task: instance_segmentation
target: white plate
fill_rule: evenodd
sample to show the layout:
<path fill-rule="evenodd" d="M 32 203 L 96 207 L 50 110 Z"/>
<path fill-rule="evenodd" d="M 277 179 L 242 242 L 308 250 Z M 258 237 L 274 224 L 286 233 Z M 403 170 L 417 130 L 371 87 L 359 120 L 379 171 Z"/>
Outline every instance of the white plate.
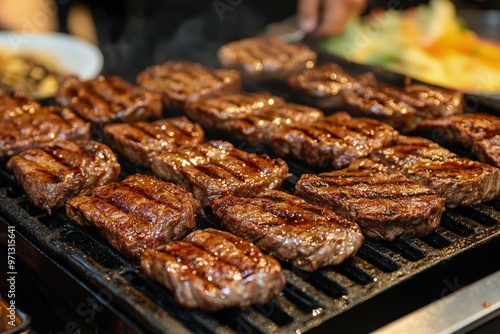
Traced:
<path fill-rule="evenodd" d="M 56 64 L 59 64 L 61 68 L 86 80 L 91 79 L 100 74 L 103 66 L 103 56 L 99 49 L 94 45 L 88 42 L 70 35 L 61 33 L 51 33 L 35 34 L 19 32 L 0 32 L 0 49 L 9 50 L 16 52 L 33 52 L 33 54 L 39 53 L 44 56 L 52 58 Z"/>

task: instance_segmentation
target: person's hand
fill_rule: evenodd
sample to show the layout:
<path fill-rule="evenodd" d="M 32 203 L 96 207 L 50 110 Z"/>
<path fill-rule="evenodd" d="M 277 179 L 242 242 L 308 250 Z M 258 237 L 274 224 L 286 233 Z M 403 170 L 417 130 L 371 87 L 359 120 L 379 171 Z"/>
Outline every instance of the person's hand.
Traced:
<path fill-rule="evenodd" d="M 312 34 L 316 37 L 326 37 L 338 34 L 342 31 L 349 20 L 353 17 L 360 14 L 366 5 L 366 0 L 298 0 L 298 5 L 297 12 L 301 29 L 308 34 Z"/>

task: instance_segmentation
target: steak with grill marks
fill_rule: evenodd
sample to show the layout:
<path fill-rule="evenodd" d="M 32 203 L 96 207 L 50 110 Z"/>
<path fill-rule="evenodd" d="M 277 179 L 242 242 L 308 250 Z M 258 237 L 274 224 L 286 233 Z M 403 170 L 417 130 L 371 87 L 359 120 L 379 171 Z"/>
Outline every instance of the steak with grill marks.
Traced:
<path fill-rule="evenodd" d="M 341 216 L 359 224 L 364 234 L 368 236 L 381 239 L 392 240 L 399 235 L 410 235 L 423 236 L 429 234 L 439 225 L 441 217 L 445 209 L 445 199 L 438 197 L 434 191 L 417 182 L 410 179 L 399 173 L 389 174 L 385 167 L 368 159 L 364 158 L 355 161 L 346 169 L 316 175 L 312 174 L 303 174 L 296 184 L 295 193 L 309 202 L 332 210 Z"/>
<path fill-rule="evenodd" d="M 180 187 L 171 183 L 162 181 L 152 176 L 134 174 L 121 181 L 94 188 L 85 195 L 72 198 L 66 202 L 66 215 L 77 225 L 95 227 L 114 248 L 123 253 L 135 258 L 139 258 L 144 250 L 156 247 L 174 240 L 181 239 L 195 227 L 195 211 L 199 209 L 199 204 L 192 195 Z"/>
<path fill-rule="evenodd" d="M 281 260 L 292 262 L 297 267 L 306 271 L 313 271 L 321 267 L 338 264 L 355 254 L 363 242 L 363 236 L 358 225 L 346 219 L 339 216 L 332 211 L 309 203 L 297 197 L 278 190 L 267 190 L 252 198 L 243 198 L 235 196 L 228 196 L 220 198 L 214 201 L 212 208 L 213 213 L 220 221 L 223 228 L 253 243 L 265 252 Z"/>
<path fill-rule="evenodd" d="M 252 144 L 257 145 L 269 141 L 269 134 L 273 131 L 274 127 L 286 125 L 295 125 L 312 123 L 324 117 L 323 113 L 317 109 L 303 105 L 292 103 L 285 103 L 283 99 L 273 96 L 266 92 L 261 92 L 257 93 L 235 94 L 217 98 L 209 99 L 187 104 L 186 112 L 193 119 L 200 123 L 204 126 L 223 131 L 230 134 L 234 137 L 241 140 L 245 140 Z"/>
<path fill-rule="evenodd" d="M 425 138 L 400 136 L 395 146 L 378 150 L 371 155 L 372 159 L 387 166 L 390 173 L 401 173 L 409 178 L 421 183 L 432 189 L 441 197 L 446 198 L 446 207 L 453 208 L 459 206 L 467 206 L 491 200 L 500 195 L 500 169 L 475 161 L 460 157 L 435 143 Z"/>
<path fill-rule="evenodd" d="M 480 113 L 457 115 L 449 117 L 432 120 L 427 120 L 418 124 L 417 130 L 428 133 L 435 139 L 448 141 L 453 144 L 461 145 L 466 149 L 470 150 L 480 161 L 491 164 L 500 168 L 500 118 L 489 114 Z"/>
<path fill-rule="evenodd" d="M 36 110 L 40 108 L 40 105 L 35 101 L 33 99 L 18 92 L 7 92 L 0 89 L 0 120 L 2 121 L 9 120 L 14 117 L 20 115 L 27 113 L 32 113 Z"/>
<path fill-rule="evenodd" d="M 164 285 L 173 292 L 178 303 L 187 308 L 199 308 L 211 311 L 232 307 L 244 308 L 252 304 L 263 304 L 283 290 L 286 282 L 279 263 L 274 259 L 263 254 L 255 245 L 229 233 L 210 228 L 191 232 L 183 241 L 174 241 L 156 248 L 146 250 L 141 256 L 141 266 L 146 275 Z"/>
<path fill-rule="evenodd" d="M 345 91 L 343 95 L 345 103 L 352 113 L 361 116 L 372 117 L 388 123 L 395 128 L 403 133 L 407 133 L 415 129 L 418 123 L 424 120 L 450 116 L 463 113 L 464 100 L 463 93 L 433 88 L 422 85 L 411 85 L 402 89 L 384 84 L 379 84 L 374 86 L 365 86 L 359 85 Z"/>
<path fill-rule="evenodd" d="M 62 207 L 67 199 L 86 192 L 90 188 L 106 184 L 117 180 L 120 172 L 120 166 L 114 153 L 104 144 L 89 140 L 75 142 L 65 141 L 57 141 L 43 145 L 39 148 L 28 149 L 12 157 L 7 164 L 7 168 L 11 170 L 33 204 L 49 212 L 55 208 Z"/>
<path fill-rule="evenodd" d="M 239 73 L 233 70 L 219 69 L 214 70 L 207 68 L 200 64 L 186 61 L 169 61 L 162 64 L 152 66 L 137 75 L 137 82 L 143 87 L 151 91 L 161 94 L 163 98 L 163 102 L 166 108 L 183 108 L 187 102 L 236 93 L 241 90 L 241 78 Z"/>
<path fill-rule="evenodd" d="M 58 103 L 73 110 L 82 118 L 92 123 L 100 125 L 117 122 L 134 122 L 147 120 L 151 118 L 159 118 L 162 114 L 162 105 L 160 96 L 141 87 L 132 85 L 117 76 L 110 76 L 108 77 L 100 76 L 94 79 L 83 81 L 74 77 L 68 79 L 63 82 L 59 89 L 56 99 Z"/>
<path fill-rule="evenodd" d="M 90 124 L 77 117 L 73 112 L 66 108 L 56 107 L 49 107 L 31 108 L 27 110 L 21 108 L 14 112 L 14 116 L 3 119 L 0 123 L 0 160 L 8 158 L 23 151 L 28 148 L 36 147 L 57 140 L 82 140 L 89 139 L 90 135 Z"/>
<path fill-rule="evenodd" d="M 174 182 L 194 194 L 195 198 L 199 200 L 204 207 L 210 206 L 215 199 L 221 196 L 233 194 L 237 196 L 252 196 L 266 189 L 277 189 L 289 175 L 287 163 L 280 159 L 272 159 L 268 156 L 245 152 L 236 148 L 228 142 L 218 141 L 212 141 L 190 148 L 180 148 L 172 152 L 163 152 L 154 156 L 151 167 L 153 173 L 161 179 Z"/>
<path fill-rule="evenodd" d="M 281 80 L 285 79 L 290 75 L 313 67 L 316 64 L 317 54 L 307 46 L 303 44 L 291 44 L 284 41 L 280 37 L 264 36 L 246 38 L 228 43 L 222 46 L 218 52 L 218 58 L 223 67 L 236 69 L 241 72 L 244 78 L 252 81 L 259 80 Z"/>
<path fill-rule="evenodd" d="M 129 123 L 109 124 L 104 127 L 104 134 L 106 142 L 117 152 L 123 155 L 134 164 L 147 167 L 151 165 L 151 156 L 163 151 L 171 151 L 183 146 L 191 147 L 203 142 L 204 138 L 204 130 L 197 124 L 192 124 L 186 117 L 182 116 L 173 118 L 160 120 L 153 122 L 143 122 Z"/>
<path fill-rule="evenodd" d="M 270 139 L 267 145 L 273 152 L 280 156 L 291 156 L 303 161 L 312 166 L 326 167 L 331 166 L 336 169 L 346 168 L 354 159 L 367 156 L 376 150 L 391 145 L 397 140 L 398 132 L 388 125 L 376 120 L 365 118 L 353 118 L 344 112 L 338 112 L 311 124 L 279 127 L 275 128 L 270 135 Z"/>
<path fill-rule="evenodd" d="M 343 99 L 342 95 L 345 90 L 364 85 L 370 85 L 376 82 L 375 77 L 370 72 L 359 76 L 354 76 L 347 73 L 336 63 L 326 63 L 324 64 L 291 76 L 288 78 L 287 83 L 295 92 L 298 96 L 308 104 L 321 108 L 328 108 L 339 107 L 343 105 Z"/>

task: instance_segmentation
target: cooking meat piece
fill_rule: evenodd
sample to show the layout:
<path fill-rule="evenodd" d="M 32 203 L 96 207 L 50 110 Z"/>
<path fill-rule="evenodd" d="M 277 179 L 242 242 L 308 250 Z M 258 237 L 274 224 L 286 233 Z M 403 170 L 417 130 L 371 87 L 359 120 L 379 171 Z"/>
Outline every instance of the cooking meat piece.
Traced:
<path fill-rule="evenodd" d="M 290 75 L 313 67 L 316 64 L 317 54 L 307 46 L 303 44 L 290 44 L 277 37 L 265 36 L 258 36 L 260 37 L 247 38 L 231 42 L 224 45 L 218 50 L 218 58 L 223 67 L 236 69 L 241 72 L 245 79 L 254 80 L 281 80 L 285 79 Z"/>
<path fill-rule="evenodd" d="M 192 124 L 186 117 L 182 116 L 173 118 L 160 120 L 153 122 L 143 122 L 129 123 L 109 124 L 104 127 L 104 134 L 106 142 L 117 152 L 123 155 L 134 164 L 147 167 L 151 166 L 151 156 L 163 151 L 170 151 L 182 146 L 186 146 L 190 147 L 202 143 L 204 139 L 204 130 L 197 124 Z"/>
<path fill-rule="evenodd" d="M 281 260 L 290 261 L 297 267 L 306 271 L 313 271 L 321 267 L 338 264 L 355 254 L 363 242 L 363 236 L 358 225 L 337 215 L 333 211 L 308 203 L 304 200 L 281 191 L 273 190 L 268 190 L 252 198 L 243 198 L 235 196 L 227 196 L 215 200 L 211 210 L 220 221 L 223 228 L 253 243 L 265 252 Z"/>
<path fill-rule="evenodd" d="M 388 125 L 379 121 L 367 118 L 353 118 L 344 112 L 338 112 L 311 124 L 291 126 L 277 127 L 270 135 L 270 139 L 267 146 L 279 156 L 291 156 L 307 163 L 312 166 L 326 167 L 331 166 L 336 169 L 346 168 L 350 162 L 358 158 L 367 156 L 379 148 L 390 146 L 397 140 L 398 132 Z"/>
<path fill-rule="evenodd" d="M 245 140 L 255 145 L 268 142 L 268 136 L 276 126 L 300 124 L 309 124 L 323 118 L 323 113 L 317 109 L 303 105 L 291 103 L 285 103 L 283 99 L 272 95 L 266 92 L 260 92 L 258 93 L 246 93 L 236 94 L 189 103 L 187 104 L 186 109 L 188 116 L 200 123 L 204 126 L 223 131 L 241 140 Z"/>
<path fill-rule="evenodd" d="M 236 196 L 252 196 L 266 189 L 278 189 L 284 180 L 289 176 L 287 163 L 280 159 L 272 159 L 266 155 L 259 155 L 239 150 L 229 143 L 221 141 L 211 141 L 192 148 L 180 148 L 172 152 L 163 152 L 154 156 L 151 167 L 154 174 L 162 179 L 176 183 L 192 193 L 201 202 L 204 207 L 211 205 L 215 198 L 232 194 Z"/>
<path fill-rule="evenodd" d="M 290 76 L 287 81 L 288 85 L 296 92 L 298 96 L 308 104 L 321 108 L 331 108 L 343 106 L 343 99 L 342 94 L 345 90 L 365 85 L 370 85 L 376 82 L 375 77 L 370 72 L 357 77 L 346 73 L 338 64 L 329 62 L 305 71 L 301 73 Z"/>
<path fill-rule="evenodd" d="M 365 86 L 359 85 L 343 92 L 344 100 L 350 111 L 356 115 L 363 116 L 372 117 L 388 123 L 396 129 L 404 133 L 408 133 L 416 128 L 417 124 L 423 120 L 449 116 L 463 113 L 464 100 L 463 93 L 433 88 L 422 85 L 410 85 L 403 89 L 383 84 L 373 86 Z"/>
<path fill-rule="evenodd" d="M 227 121 L 245 118 L 250 114 L 264 110 L 268 110 L 275 107 L 285 105 L 285 101 L 281 97 L 274 96 L 267 92 L 258 92 L 254 93 L 240 93 L 188 103 L 186 106 L 186 113 L 189 117 L 205 127 L 215 128 L 223 130 L 230 129 L 227 125 Z"/>
<path fill-rule="evenodd" d="M 199 308 L 212 311 L 233 307 L 245 308 L 251 304 L 264 304 L 284 289 L 286 281 L 279 264 L 275 259 L 265 255 L 254 245 L 229 233 L 210 228 L 191 232 L 183 241 L 174 241 L 156 248 L 144 251 L 141 258 L 141 267 L 147 276 L 164 285 L 173 292 L 178 303 L 187 308 Z"/>
<path fill-rule="evenodd" d="M 186 61 L 168 61 L 160 65 L 155 65 L 147 68 L 137 76 L 137 83 L 148 90 L 156 92 L 162 95 L 164 104 L 166 108 L 183 108 L 187 102 L 196 101 L 202 99 L 221 96 L 236 93 L 241 90 L 241 78 L 239 73 L 233 70 L 219 69 L 214 70 L 207 68 L 200 64 Z"/>
<path fill-rule="evenodd" d="M 7 92 L 0 89 L 0 120 L 2 121 L 9 120 L 14 117 L 27 113 L 32 113 L 36 110 L 40 108 L 40 105 L 35 101 L 29 97 L 25 96 L 18 92 Z"/>
<path fill-rule="evenodd" d="M 160 96 L 141 87 L 132 85 L 117 76 L 110 76 L 108 77 L 101 76 L 87 81 L 82 81 L 78 78 L 72 77 L 64 81 L 59 90 L 56 98 L 58 103 L 73 110 L 82 118 L 92 123 L 100 125 L 117 122 L 132 122 L 143 121 L 153 118 L 159 118 L 162 114 L 162 105 Z"/>
<path fill-rule="evenodd" d="M 435 191 L 441 197 L 446 198 L 446 207 L 453 208 L 459 206 L 467 206 L 491 200 L 500 195 L 500 170 L 489 165 L 463 158 L 424 138 L 400 136 L 395 146 L 378 150 L 372 154 L 371 158 L 387 166 L 390 173 L 401 173 L 409 178 L 421 183 Z"/>
<path fill-rule="evenodd" d="M 3 119 L 0 123 L 0 160 L 3 160 L 21 152 L 26 149 L 32 147 L 37 147 L 43 144 L 56 140 L 80 140 L 89 139 L 90 135 L 90 124 L 85 122 L 68 109 L 59 107 L 42 107 L 40 108 L 32 108 L 25 110 L 21 108 L 14 112 L 14 116 Z"/>
<path fill-rule="evenodd" d="M 67 199 L 86 192 L 90 188 L 106 184 L 117 180 L 120 172 L 120 166 L 114 153 L 104 144 L 89 140 L 75 142 L 65 141 L 55 141 L 36 148 L 28 149 L 12 157 L 7 164 L 7 168 L 11 170 L 33 204 L 49 212 L 55 208 L 62 207 Z"/>
<path fill-rule="evenodd" d="M 332 210 L 341 216 L 360 225 L 364 235 L 381 239 L 392 240 L 399 235 L 410 235 L 423 236 L 429 234 L 439 225 L 441 217 L 445 209 L 445 199 L 438 197 L 434 191 L 398 173 L 389 174 L 385 167 L 366 158 L 355 160 L 347 169 L 319 174 L 303 174 L 297 183 L 295 189 L 296 195 L 303 198 L 309 202 Z"/>
<path fill-rule="evenodd" d="M 423 121 L 418 124 L 417 130 L 427 132 L 437 141 L 445 140 L 453 144 L 461 145 L 466 149 L 470 150 L 480 161 L 491 164 L 500 168 L 500 118 L 489 114 L 480 113 L 457 115 L 449 117 Z"/>
<path fill-rule="evenodd" d="M 72 198 L 66 202 L 66 215 L 76 224 L 82 226 L 95 226 L 108 242 L 117 250 L 134 258 L 139 258 L 144 250 L 162 245 L 171 241 L 181 239 L 189 233 L 195 226 L 195 211 L 199 209 L 199 204 L 192 195 L 180 187 L 168 182 L 161 181 L 152 176 L 134 174 L 121 181 L 94 188 L 85 195 Z"/>

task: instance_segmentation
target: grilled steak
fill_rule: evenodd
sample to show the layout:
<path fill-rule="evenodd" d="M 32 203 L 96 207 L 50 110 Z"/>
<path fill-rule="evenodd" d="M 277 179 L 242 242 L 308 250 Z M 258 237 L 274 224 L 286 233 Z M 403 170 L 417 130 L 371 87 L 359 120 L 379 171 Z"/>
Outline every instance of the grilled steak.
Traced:
<path fill-rule="evenodd" d="M 120 172 L 120 166 L 117 161 L 115 154 L 104 144 L 89 140 L 75 142 L 65 141 L 55 141 L 36 148 L 28 149 L 12 157 L 7 164 L 7 168 L 11 170 L 33 204 L 49 212 L 55 208 L 62 207 L 67 199 L 85 192 L 92 187 L 102 185 L 117 180 Z"/>
<path fill-rule="evenodd" d="M 9 120 L 14 117 L 20 115 L 31 112 L 31 113 L 40 108 L 40 106 L 37 102 L 32 99 L 17 92 L 7 92 L 0 89 L 0 120 L 2 121 Z"/>
<path fill-rule="evenodd" d="M 392 240 L 399 235 L 410 235 L 423 236 L 429 234 L 439 225 L 441 216 L 445 209 L 445 199 L 438 197 L 434 191 L 398 173 L 388 174 L 385 167 L 365 158 L 354 161 L 347 169 L 317 175 L 304 173 L 296 184 L 296 195 L 305 199 L 309 202 L 332 210 L 341 216 L 360 225 L 364 235 L 388 240 Z"/>
<path fill-rule="evenodd" d="M 204 100 L 187 104 L 186 111 L 189 116 L 204 126 L 223 131 L 230 134 L 236 138 L 247 141 L 253 144 L 259 144 L 267 142 L 270 134 L 275 126 L 306 124 L 312 123 L 324 117 L 323 113 L 317 109 L 303 105 L 291 103 L 285 103 L 283 99 L 273 96 L 266 92 L 261 92 L 257 93 L 235 94 L 217 98 Z"/>
<path fill-rule="evenodd" d="M 270 135 L 270 139 L 267 146 L 279 156 L 291 156 L 304 161 L 310 165 L 323 167 L 332 166 L 336 169 L 346 168 L 354 159 L 366 156 L 380 148 L 391 145 L 396 141 L 398 134 L 393 128 L 386 124 L 376 120 L 365 118 L 353 118 L 344 112 L 338 112 L 311 124 L 281 127 L 277 127 Z"/>
<path fill-rule="evenodd" d="M 241 93 L 228 95 L 216 98 L 212 98 L 200 101 L 193 102 L 186 105 L 186 113 L 189 117 L 202 125 L 202 126 L 224 130 L 231 129 L 227 125 L 227 121 L 244 118 L 251 114 L 264 110 L 268 110 L 275 107 L 285 105 L 285 101 L 282 98 L 274 96 L 267 92 L 258 92 L 256 93 Z"/>
<path fill-rule="evenodd" d="M 5 159 L 17 154 L 30 147 L 37 147 L 41 145 L 58 139 L 63 140 L 70 140 L 89 139 L 90 135 L 90 124 L 83 121 L 67 108 L 53 107 L 42 107 L 40 108 L 30 108 L 29 110 L 17 109 L 13 113 L 13 117 L 4 118 L 0 123 L 0 160 Z"/>
<path fill-rule="evenodd" d="M 290 261 L 297 267 L 306 271 L 313 271 L 324 266 L 339 264 L 357 252 L 361 246 L 363 239 L 359 226 L 354 223 L 336 215 L 333 211 L 310 204 L 299 198 L 281 191 L 273 190 L 268 190 L 252 198 L 244 198 L 233 196 L 228 196 L 215 200 L 212 209 L 213 213 L 221 222 L 223 228 L 257 245 L 260 249 L 281 260 Z"/>
<path fill-rule="evenodd" d="M 159 118 L 162 114 L 162 105 L 160 96 L 141 87 L 131 85 L 122 79 L 116 76 L 105 77 L 100 75 L 98 78 L 86 81 L 82 81 L 74 77 L 65 80 L 60 87 L 56 98 L 58 103 L 73 110 L 82 118 L 92 123 L 101 125 L 109 123 L 120 122 L 133 122 L 146 120 L 150 118 Z"/>
<path fill-rule="evenodd" d="M 287 43 L 280 38 L 267 36 L 260 36 L 258 37 L 248 38 L 231 42 L 224 45 L 218 50 L 218 58 L 223 67 L 236 69 L 242 73 L 245 79 L 254 80 L 280 80 L 284 79 L 290 75 L 311 68 L 315 65 L 317 56 L 316 53 L 307 46 L 302 44 L 293 44 Z"/>
<path fill-rule="evenodd" d="M 344 90 L 364 85 L 374 84 L 376 80 L 372 74 L 364 74 L 358 77 L 348 74 L 338 65 L 334 63 L 326 63 L 301 73 L 290 76 L 287 81 L 288 85 L 297 93 L 297 95 L 307 103 L 322 108 L 329 108 L 338 107 L 343 104 L 343 99 L 342 94 Z"/>
<path fill-rule="evenodd" d="M 195 225 L 195 211 L 199 208 L 199 204 L 190 193 L 172 183 L 164 182 L 152 176 L 134 174 L 121 181 L 94 188 L 84 196 L 78 196 L 66 201 L 66 214 L 75 224 L 83 226 L 95 226 L 104 237 L 115 249 L 132 257 L 139 258 L 145 249 L 153 248 L 171 241 L 183 238 Z"/>
<path fill-rule="evenodd" d="M 240 91 L 241 87 L 241 79 L 238 72 L 224 69 L 214 70 L 207 68 L 200 64 L 184 61 L 168 61 L 163 64 L 150 67 L 146 69 L 137 76 L 137 82 L 143 87 L 147 89 L 158 93 L 162 95 L 164 104 L 166 108 L 183 108 L 187 102 L 213 97 L 236 93 Z"/>
<path fill-rule="evenodd" d="M 445 140 L 454 144 L 458 144 L 471 151 L 480 161 L 488 163 L 500 168 L 500 118 L 492 115 L 481 113 L 475 114 L 466 114 L 431 120 L 424 121 L 418 124 L 418 130 L 427 132 L 433 137 L 439 140 Z"/>
<path fill-rule="evenodd" d="M 274 259 L 261 253 L 255 245 L 229 233 L 212 229 L 193 231 L 183 241 L 175 241 L 144 252 L 141 258 L 141 266 L 146 275 L 164 285 L 173 292 L 178 303 L 187 308 L 199 308 L 211 311 L 216 311 L 224 308 L 235 307 L 244 308 L 252 304 L 263 304 L 282 291 L 285 285 L 285 278 L 278 262 Z"/>
<path fill-rule="evenodd" d="M 173 118 L 160 120 L 151 123 L 145 122 L 128 123 L 110 124 L 105 126 L 104 131 L 105 140 L 115 151 L 120 153 L 133 163 L 139 165 L 147 167 L 151 165 L 151 156 L 163 151 L 170 151 L 182 146 L 194 146 L 203 142 L 204 136 L 204 130 L 197 124 L 192 124 L 186 117 L 182 116 Z"/>
<path fill-rule="evenodd" d="M 462 93 L 432 88 L 422 85 L 411 85 L 401 89 L 388 85 L 381 84 L 374 86 L 365 86 L 359 85 L 343 92 L 344 100 L 350 111 L 356 115 L 363 116 L 372 117 L 388 123 L 395 128 L 403 133 L 407 133 L 415 129 L 418 123 L 423 120 L 449 116 L 463 113 L 463 108 L 464 102 Z"/>
<path fill-rule="evenodd" d="M 500 170 L 489 165 L 463 158 L 424 138 L 399 136 L 397 145 L 374 152 L 371 157 L 375 160 L 387 166 L 390 173 L 401 173 L 409 178 L 421 183 L 432 189 L 441 197 L 446 198 L 446 206 L 450 208 L 475 204 L 493 199 L 500 195 Z"/>
<path fill-rule="evenodd" d="M 211 141 L 192 148 L 180 148 L 173 152 L 163 152 L 154 156 L 151 167 L 154 174 L 162 179 L 176 183 L 192 193 L 205 207 L 210 205 L 218 197 L 233 194 L 237 196 L 252 196 L 266 189 L 274 189 L 279 188 L 284 180 L 289 176 L 288 167 L 282 159 L 272 159 L 266 155 L 259 155 L 239 150 L 229 143 L 221 141 Z"/>

